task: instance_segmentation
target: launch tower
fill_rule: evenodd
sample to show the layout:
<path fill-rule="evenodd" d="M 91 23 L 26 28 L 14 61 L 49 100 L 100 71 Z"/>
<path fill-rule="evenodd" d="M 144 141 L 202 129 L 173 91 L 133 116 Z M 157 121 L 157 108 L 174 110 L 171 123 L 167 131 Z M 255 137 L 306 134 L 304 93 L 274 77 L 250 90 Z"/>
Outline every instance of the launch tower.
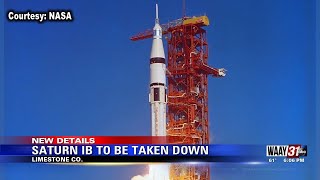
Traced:
<path fill-rule="evenodd" d="M 208 65 L 208 45 L 205 27 L 209 25 L 209 20 L 207 16 L 200 16 L 198 17 L 185 17 L 171 22 L 167 24 L 161 25 L 162 29 L 162 34 L 167 36 L 168 47 L 167 80 L 168 81 L 167 120 L 166 134 L 169 136 L 172 144 L 209 144 L 209 128 L 208 105 L 208 76 L 211 75 L 214 77 L 225 77 L 225 70 L 212 67 Z M 170 180 L 210 180 L 210 169 L 208 165 L 200 165 L 172 164 L 170 167 Z M 135 41 L 153 37 L 153 30 L 151 29 L 131 37 L 131 40 Z"/>

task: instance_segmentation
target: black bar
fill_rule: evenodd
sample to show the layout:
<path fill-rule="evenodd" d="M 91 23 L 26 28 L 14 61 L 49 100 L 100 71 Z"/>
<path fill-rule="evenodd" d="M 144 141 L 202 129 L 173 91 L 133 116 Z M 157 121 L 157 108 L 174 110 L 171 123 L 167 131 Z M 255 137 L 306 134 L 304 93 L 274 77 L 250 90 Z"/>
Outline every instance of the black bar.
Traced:
<path fill-rule="evenodd" d="M 151 58 L 150 60 L 150 64 L 157 63 L 161 63 L 165 64 L 165 59 L 164 58 L 156 57 L 155 58 Z"/>
<path fill-rule="evenodd" d="M 162 83 L 152 83 L 151 82 L 150 87 L 153 86 L 157 85 L 164 86 L 166 84 Z"/>

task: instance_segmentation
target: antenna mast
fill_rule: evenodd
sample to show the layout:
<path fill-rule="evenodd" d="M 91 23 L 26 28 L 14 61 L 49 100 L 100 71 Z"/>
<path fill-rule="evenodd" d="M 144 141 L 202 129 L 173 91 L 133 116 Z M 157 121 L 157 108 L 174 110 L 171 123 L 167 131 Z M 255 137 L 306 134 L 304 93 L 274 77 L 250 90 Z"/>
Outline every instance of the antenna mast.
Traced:
<path fill-rule="evenodd" d="M 186 17 L 186 1 L 185 0 L 181 0 L 183 1 L 182 4 L 182 18 L 185 19 Z"/>
<path fill-rule="evenodd" d="M 159 24 L 159 20 L 158 9 L 158 1 L 156 0 L 156 17 L 155 21 L 157 21 L 154 23 Z"/>

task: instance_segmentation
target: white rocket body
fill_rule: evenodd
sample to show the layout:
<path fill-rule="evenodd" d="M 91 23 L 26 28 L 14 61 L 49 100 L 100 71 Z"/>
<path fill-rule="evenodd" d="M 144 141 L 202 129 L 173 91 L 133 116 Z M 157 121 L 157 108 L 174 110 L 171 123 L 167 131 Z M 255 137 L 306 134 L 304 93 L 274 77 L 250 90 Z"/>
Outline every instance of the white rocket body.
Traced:
<path fill-rule="evenodd" d="M 166 106 L 167 102 L 166 87 L 166 70 L 165 57 L 162 39 L 162 29 L 159 24 L 158 13 L 157 12 L 156 22 L 153 31 L 154 31 L 152 47 L 150 59 L 150 90 L 149 99 L 151 106 L 152 133 L 152 136 L 166 136 Z"/>
<path fill-rule="evenodd" d="M 166 136 L 166 107 L 167 103 L 166 86 L 166 70 L 165 57 L 162 39 L 162 29 L 159 23 L 158 12 L 158 6 L 156 3 L 156 18 L 155 25 L 153 29 L 153 40 L 150 59 L 150 90 L 149 99 L 151 106 L 152 133 L 152 136 Z M 165 164 L 159 165 L 149 165 L 149 175 L 152 180 L 169 180 L 169 165 Z"/>

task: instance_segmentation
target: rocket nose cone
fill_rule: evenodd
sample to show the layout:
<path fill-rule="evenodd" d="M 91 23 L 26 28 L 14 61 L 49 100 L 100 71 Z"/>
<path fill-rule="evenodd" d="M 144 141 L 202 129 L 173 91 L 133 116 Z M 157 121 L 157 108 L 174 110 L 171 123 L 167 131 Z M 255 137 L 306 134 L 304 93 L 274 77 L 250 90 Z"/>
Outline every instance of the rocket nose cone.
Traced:
<path fill-rule="evenodd" d="M 163 46 L 162 39 L 153 39 L 152 47 L 151 52 L 151 57 L 149 58 L 165 58 L 164 50 Z"/>

